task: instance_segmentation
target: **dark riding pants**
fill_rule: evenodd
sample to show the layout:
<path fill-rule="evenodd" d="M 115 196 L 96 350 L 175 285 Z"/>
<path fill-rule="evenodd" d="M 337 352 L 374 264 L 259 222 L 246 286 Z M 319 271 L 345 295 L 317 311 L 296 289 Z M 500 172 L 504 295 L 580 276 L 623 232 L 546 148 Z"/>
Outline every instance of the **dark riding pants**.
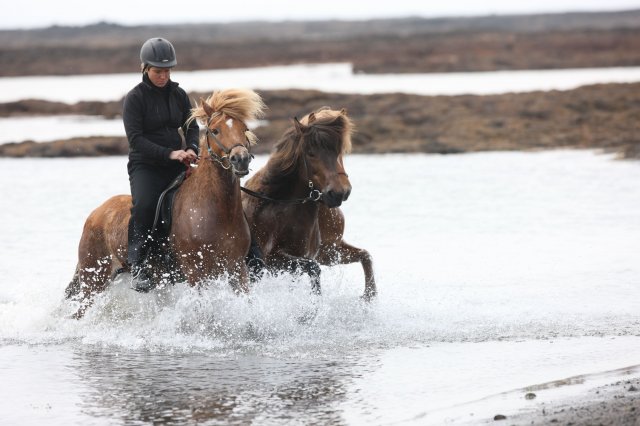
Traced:
<path fill-rule="evenodd" d="M 133 164 L 129 163 L 128 168 L 133 205 L 131 211 L 131 218 L 129 222 L 128 243 L 128 262 L 133 267 L 139 267 L 144 261 L 154 241 L 155 236 L 151 235 L 158 200 L 161 194 L 184 169 L 184 165 L 176 161 L 174 165 L 164 167 L 152 166 L 144 164 Z"/>

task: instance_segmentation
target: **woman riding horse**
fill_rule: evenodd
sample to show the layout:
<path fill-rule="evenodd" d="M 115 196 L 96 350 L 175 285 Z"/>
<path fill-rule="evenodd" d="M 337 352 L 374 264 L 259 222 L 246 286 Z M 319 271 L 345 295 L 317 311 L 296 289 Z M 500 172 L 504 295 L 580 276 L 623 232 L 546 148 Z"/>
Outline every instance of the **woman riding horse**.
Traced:
<path fill-rule="evenodd" d="M 153 268 L 163 273 L 172 273 L 174 268 L 192 285 L 209 278 L 228 275 L 236 292 L 248 292 L 248 272 L 245 260 L 251 241 L 248 224 L 242 211 L 240 177 L 247 175 L 250 159 L 249 146 L 257 140 L 247 127 L 246 122 L 261 117 L 265 106 L 258 94 L 248 90 L 228 90 L 215 93 L 191 111 L 190 121 L 197 120 L 205 126 L 205 135 L 201 138 L 199 150 L 203 153 L 198 166 L 179 188 L 174 200 L 168 244 L 176 265 L 154 264 Z M 79 296 L 80 307 L 75 317 L 81 317 L 95 294 L 104 290 L 116 272 L 127 269 L 127 236 L 132 200 L 129 195 L 119 195 L 111 198 L 91 213 L 86 221 L 78 249 L 79 259 L 75 274 L 66 291 L 66 297 Z"/>
<path fill-rule="evenodd" d="M 185 165 L 197 160 L 198 150 L 198 127 L 194 121 L 184 128 L 186 139 L 186 148 L 182 147 L 182 138 L 179 131 L 188 119 L 191 108 L 191 104 L 186 92 L 170 79 L 171 69 L 178 64 L 174 48 L 170 42 L 162 38 L 152 38 L 145 42 L 140 50 L 141 67 L 143 75 L 142 81 L 126 95 L 123 107 L 123 121 L 129 144 L 129 160 L 127 166 L 133 202 L 128 230 L 128 260 L 133 276 L 132 286 L 137 291 L 146 292 L 155 286 L 152 278 L 147 260 L 150 250 L 158 246 L 159 235 L 152 235 L 156 206 L 161 194 L 170 183 L 185 170 Z"/>

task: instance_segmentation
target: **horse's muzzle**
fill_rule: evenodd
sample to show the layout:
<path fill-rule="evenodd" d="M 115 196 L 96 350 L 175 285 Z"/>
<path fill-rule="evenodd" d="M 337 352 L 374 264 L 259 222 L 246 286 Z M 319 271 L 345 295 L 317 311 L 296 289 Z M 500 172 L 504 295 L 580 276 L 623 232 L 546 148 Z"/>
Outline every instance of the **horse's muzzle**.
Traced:
<path fill-rule="evenodd" d="M 325 191 L 322 196 L 322 200 L 326 206 L 330 208 L 339 207 L 343 202 L 347 200 L 350 194 L 351 189 L 344 191 L 338 191 L 330 189 Z"/>
<path fill-rule="evenodd" d="M 233 151 L 229 157 L 229 160 L 232 166 L 233 171 L 236 175 L 240 177 L 245 176 L 249 173 L 249 164 L 252 158 L 247 149 L 239 149 L 239 150 Z"/>

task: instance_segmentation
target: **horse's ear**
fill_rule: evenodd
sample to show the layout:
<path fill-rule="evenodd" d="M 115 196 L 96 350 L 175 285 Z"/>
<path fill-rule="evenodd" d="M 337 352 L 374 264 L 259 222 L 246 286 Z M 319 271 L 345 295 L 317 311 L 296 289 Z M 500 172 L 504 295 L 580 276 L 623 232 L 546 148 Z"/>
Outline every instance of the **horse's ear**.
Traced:
<path fill-rule="evenodd" d="M 294 117 L 293 119 L 296 130 L 301 133 L 304 131 L 304 125 L 299 121 L 297 117 Z"/>
<path fill-rule="evenodd" d="M 203 98 L 200 99 L 201 105 L 206 114 L 209 118 L 214 114 L 214 110 L 213 109 Z"/>
<path fill-rule="evenodd" d="M 346 108 L 342 108 L 340 112 L 342 116 L 343 115 L 346 116 L 349 114 L 347 114 L 347 110 Z"/>
<path fill-rule="evenodd" d="M 316 119 L 315 113 L 313 112 L 309 114 L 308 118 L 308 122 L 309 124 L 313 123 Z"/>

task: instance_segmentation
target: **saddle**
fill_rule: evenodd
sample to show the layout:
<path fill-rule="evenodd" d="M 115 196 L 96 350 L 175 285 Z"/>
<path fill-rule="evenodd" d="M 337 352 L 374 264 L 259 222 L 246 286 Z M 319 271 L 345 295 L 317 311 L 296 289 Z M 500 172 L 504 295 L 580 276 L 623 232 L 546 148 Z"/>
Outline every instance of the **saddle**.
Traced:
<path fill-rule="evenodd" d="M 156 233 L 160 234 L 164 236 L 168 236 L 171 227 L 172 219 L 172 209 L 174 200 L 178 189 L 185 179 L 187 172 L 185 171 L 178 175 L 164 191 L 160 195 L 157 205 L 152 230 L 152 235 Z"/>

